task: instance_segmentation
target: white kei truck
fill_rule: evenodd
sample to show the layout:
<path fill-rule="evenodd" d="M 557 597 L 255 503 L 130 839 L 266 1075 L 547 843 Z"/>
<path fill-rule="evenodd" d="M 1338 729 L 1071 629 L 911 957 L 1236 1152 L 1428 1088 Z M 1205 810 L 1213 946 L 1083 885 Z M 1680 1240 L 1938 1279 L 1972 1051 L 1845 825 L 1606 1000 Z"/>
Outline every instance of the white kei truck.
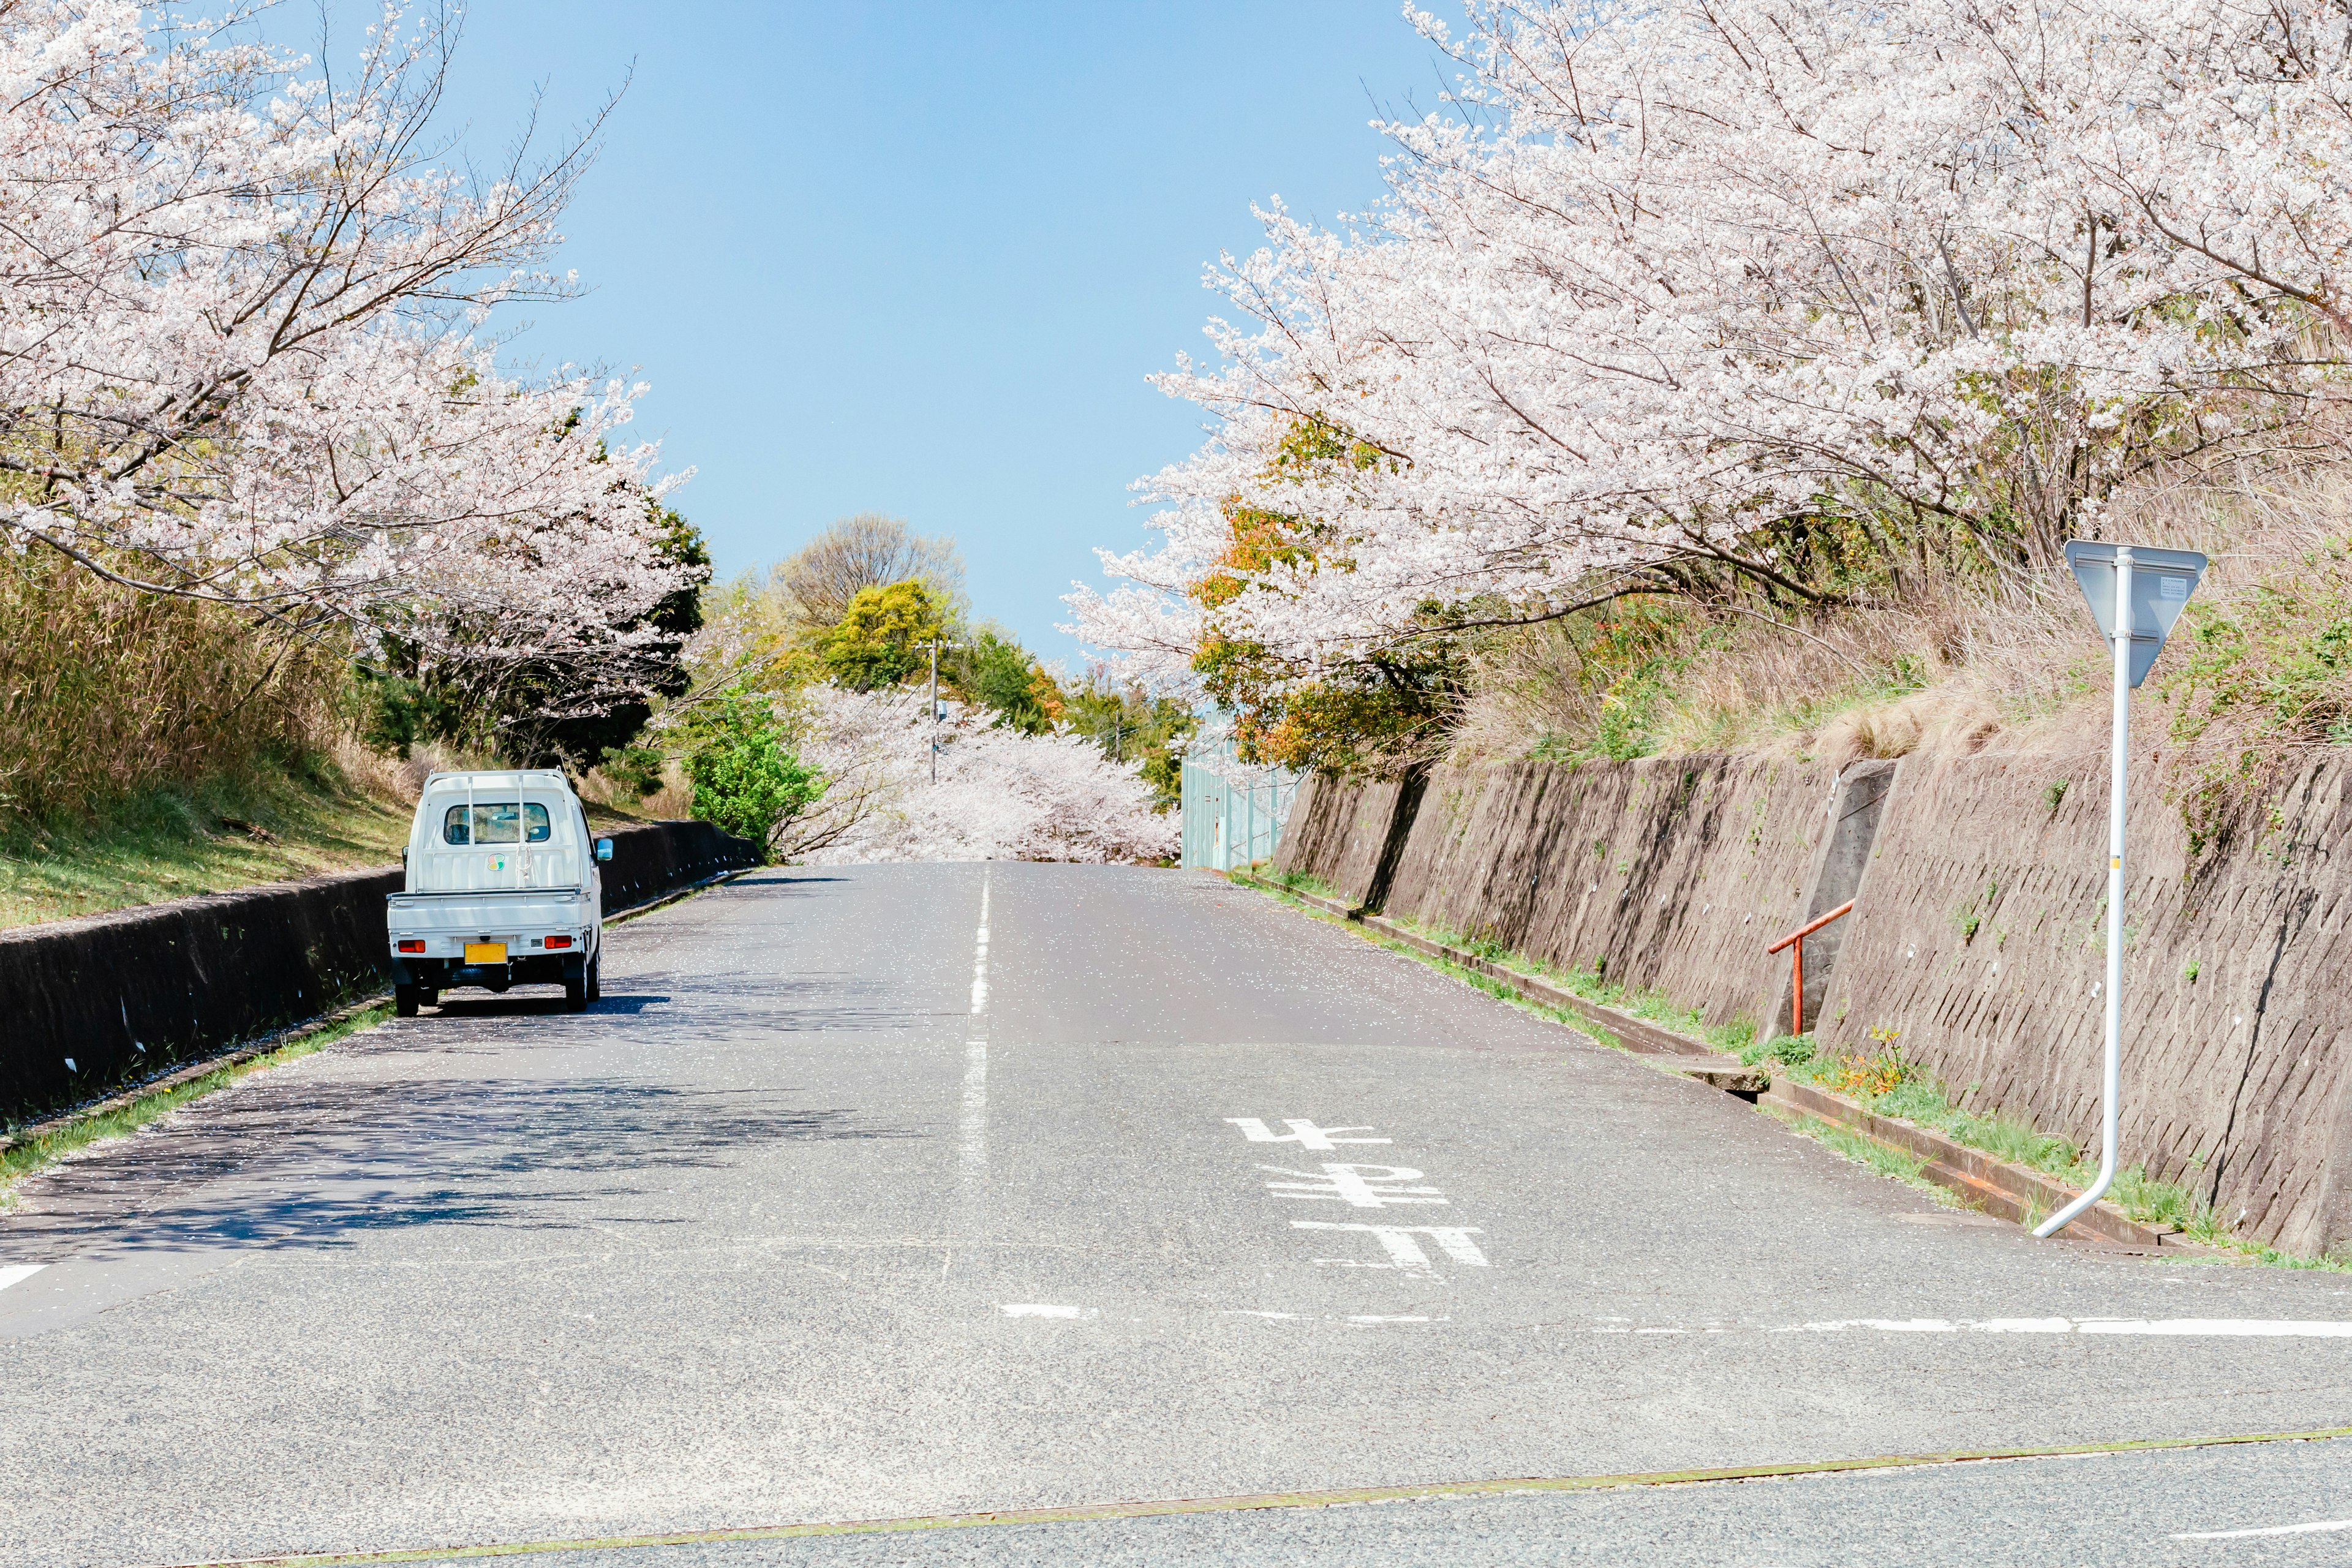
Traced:
<path fill-rule="evenodd" d="M 453 987 L 474 986 L 502 994 L 516 984 L 562 984 L 568 1011 L 581 1011 L 598 997 L 603 910 L 600 864 L 612 858 L 613 840 L 593 837 L 583 809 L 563 773 L 551 770 L 436 773 L 425 781 L 404 854 L 404 889 L 386 897 L 396 1014 L 409 1018 Z"/>

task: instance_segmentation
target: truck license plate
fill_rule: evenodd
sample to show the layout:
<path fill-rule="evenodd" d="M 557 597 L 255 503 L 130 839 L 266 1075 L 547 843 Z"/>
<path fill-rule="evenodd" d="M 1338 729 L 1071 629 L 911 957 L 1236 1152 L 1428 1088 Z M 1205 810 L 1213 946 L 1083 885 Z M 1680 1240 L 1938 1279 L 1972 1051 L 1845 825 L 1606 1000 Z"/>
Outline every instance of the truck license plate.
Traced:
<path fill-rule="evenodd" d="M 502 964 L 507 963 L 507 946 L 501 942 L 467 942 L 464 950 L 464 962 L 468 964 Z"/>

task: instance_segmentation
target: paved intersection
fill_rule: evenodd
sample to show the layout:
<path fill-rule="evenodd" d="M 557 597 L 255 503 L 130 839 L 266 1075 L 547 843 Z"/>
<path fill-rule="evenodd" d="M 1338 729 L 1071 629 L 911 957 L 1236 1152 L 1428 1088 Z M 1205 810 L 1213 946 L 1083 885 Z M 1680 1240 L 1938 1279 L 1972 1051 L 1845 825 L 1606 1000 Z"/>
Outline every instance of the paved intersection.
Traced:
<path fill-rule="evenodd" d="M 255 1079 L 27 1185 L 22 1210 L 0 1222 L 0 1266 L 42 1266 L 0 1290 L 0 1562 L 112 1565 L 593 1537 L 1111 1502 L 1641 1472 L 2352 1426 L 2352 1279 L 2118 1259 L 1963 1223 L 1719 1096 L 1585 1042 L 1339 931 L 1195 873 L 1005 864 L 764 871 L 613 931 L 604 1005 L 582 1016 L 518 998 L 464 1000 Z M 2352 1519 L 2345 1441 L 1566 1496 L 1521 1496 L 566 1553 L 526 1561 L 626 1564 L 1058 1561 L 2321 1562 L 2352 1552 L 2352 1531 L 2172 1539 Z"/>

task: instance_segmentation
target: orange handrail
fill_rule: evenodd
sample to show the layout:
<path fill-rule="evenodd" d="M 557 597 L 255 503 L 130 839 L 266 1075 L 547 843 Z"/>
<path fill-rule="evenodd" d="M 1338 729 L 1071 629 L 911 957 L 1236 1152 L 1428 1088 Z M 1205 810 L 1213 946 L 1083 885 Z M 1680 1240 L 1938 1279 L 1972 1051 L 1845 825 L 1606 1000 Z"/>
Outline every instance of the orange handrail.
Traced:
<path fill-rule="evenodd" d="M 1819 917 L 1808 924 L 1771 943 L 1768 948 L 1768 954 L 1775 953 L 1793 944 L 1791 1035 L 1803 1035 L 1803 992 L 1802 940 L 1806 937 L 1851 911 L 1855 900 L 1850 900 Z"/>

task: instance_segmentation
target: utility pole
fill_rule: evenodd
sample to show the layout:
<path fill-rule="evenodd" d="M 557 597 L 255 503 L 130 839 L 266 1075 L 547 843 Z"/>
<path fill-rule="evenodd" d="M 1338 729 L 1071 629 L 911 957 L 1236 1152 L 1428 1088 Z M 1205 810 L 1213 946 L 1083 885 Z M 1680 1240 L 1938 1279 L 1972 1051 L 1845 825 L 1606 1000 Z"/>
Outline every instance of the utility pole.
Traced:
<path fill-rule="evenodd" d="M 930 782 L 935 784 L 937 781 L 937 759 L 940 748 L 936 726 L 940 719 L 938 693 L 938 656 L 941 648 L 961 648 L 963 645 L 935 640 L 923 645 L 929 651 L 929 697 Z"/>
<path fill-rule="evenodd" d="M 2073 540 L 2063 552 L 2113 654 L 2110 801 L 2104 1022 L 2102 1161 L 2095 1181 L 2083 1194 L 2034 1228 L 2037 1237 L 2054 1235 L 2102 1196 L 2113 1181 L 2118 1162 L 2122 1007 L 2127 758 L 2130 692 L 2143 681 L 2209 563 L 2202 553 Z"/>

